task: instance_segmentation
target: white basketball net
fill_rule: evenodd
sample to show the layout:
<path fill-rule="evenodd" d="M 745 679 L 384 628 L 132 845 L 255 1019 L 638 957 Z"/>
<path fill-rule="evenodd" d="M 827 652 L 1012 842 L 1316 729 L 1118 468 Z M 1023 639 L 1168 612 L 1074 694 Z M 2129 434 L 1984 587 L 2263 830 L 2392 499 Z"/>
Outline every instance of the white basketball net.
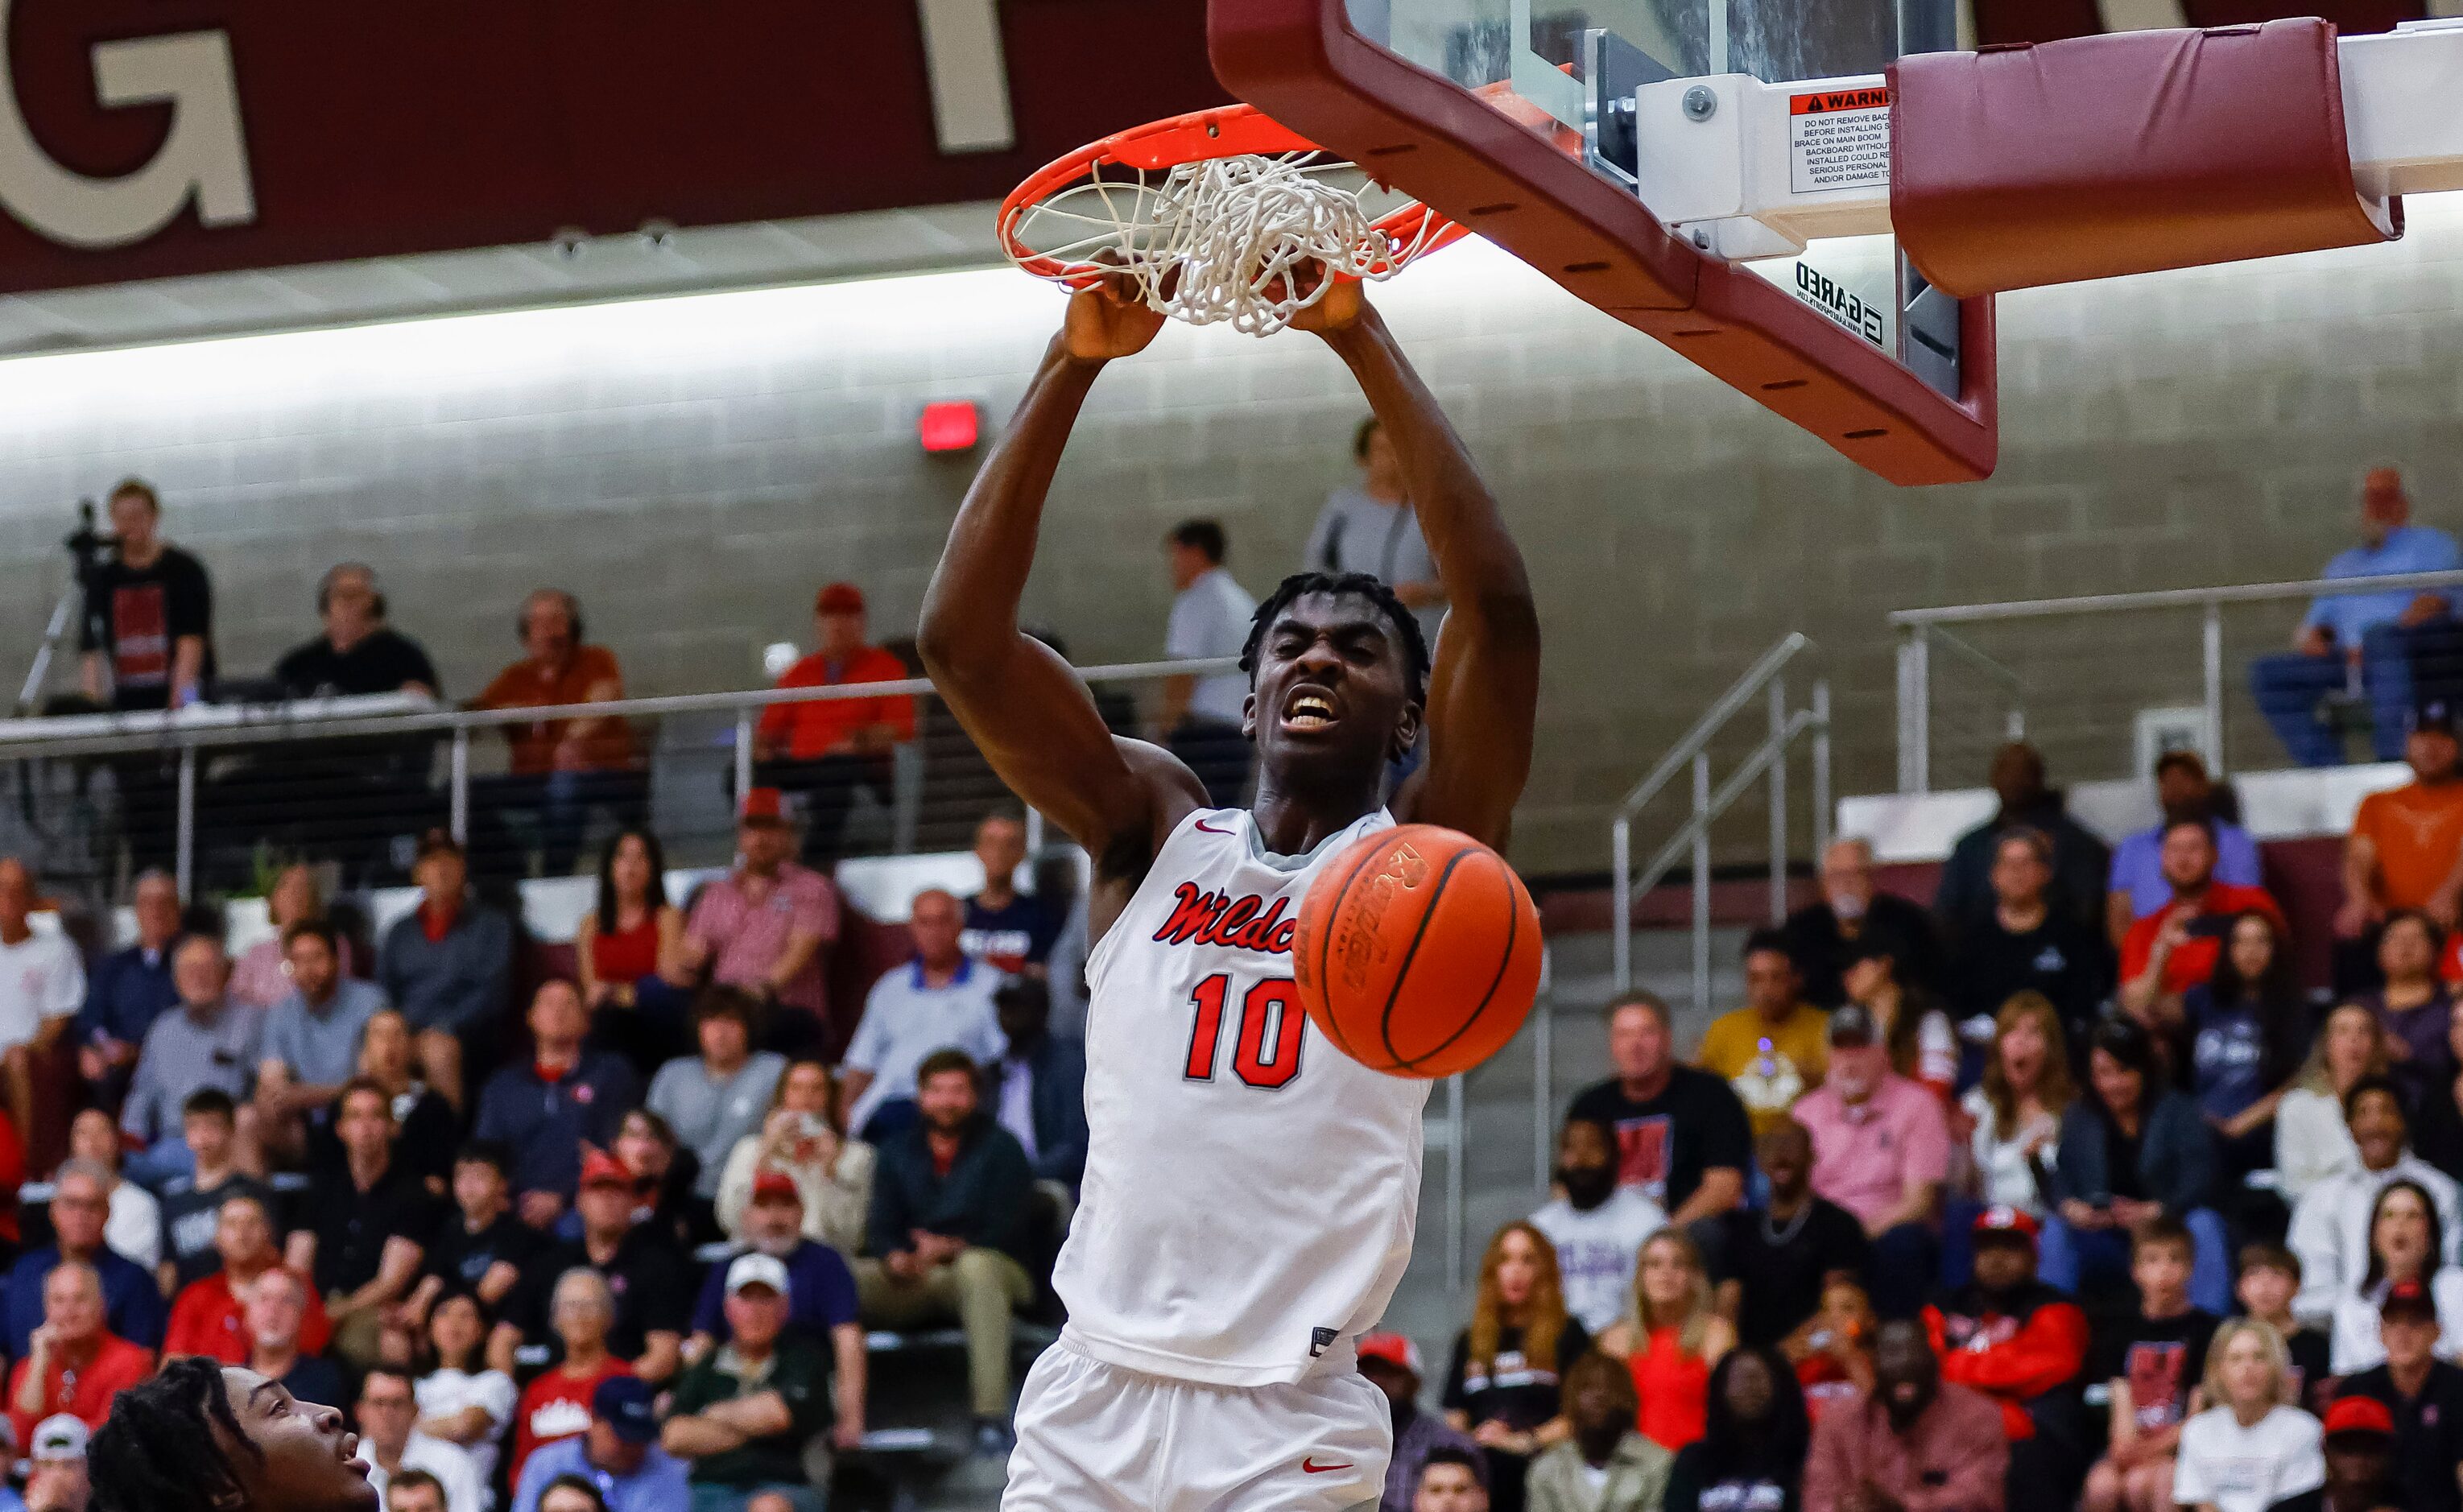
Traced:
<path fill-rule="evenodd" d="M 1275 334 L 1325 296 L 1335 282 L 1309 265 L 1360 279 L 1389 278 L 1422 250 L 1440 222 L 1428 218 L 1413 236 L 1400 241 L 1378 228 L 1363 200 L 1376 189 L 1353 164 L 1307 151 L 1274 157 L 1244 155 L 1176 165 L 1156 185 L 1128 168 L 1098 166 L 1093 175 L 1020 210 L 1012 231 L 1038 256 L 1064 265 L 1063 282 L 1103 273 L 1123 275 L 1148 309 L 1197 325 L 1223 323 L 1256 337 Z M 1066 239 L 1051 247 L 1034 246 L 1036 234 L 1056 228 Z"/>

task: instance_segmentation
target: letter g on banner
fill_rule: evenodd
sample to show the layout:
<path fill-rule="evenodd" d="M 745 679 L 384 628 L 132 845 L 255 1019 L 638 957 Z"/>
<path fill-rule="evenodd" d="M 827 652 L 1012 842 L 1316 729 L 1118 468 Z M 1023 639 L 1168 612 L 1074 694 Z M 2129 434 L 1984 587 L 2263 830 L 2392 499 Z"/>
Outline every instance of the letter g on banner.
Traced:
<path fill-rule="evenodd" d="M 193 196 L 201 224 L 213 227 L 252 223 L 256 210 L 227 33 L 196 32 L 98 44 L 92 50 L 98 98 L 105 107 L 169 102 L 172 121 L 162 147 L 145 166 L 120 178 L 95 178 L 75 171 L 53 160 L 33 138 L 17 101 L 12 66 L 0 66 L 0 204 L 29 228 L 55 243 L 91 250 L 118 247 L 144 240 L 170 223 Z M 0 52 L 4 49 L 12 0 L 0 0 Z"/>

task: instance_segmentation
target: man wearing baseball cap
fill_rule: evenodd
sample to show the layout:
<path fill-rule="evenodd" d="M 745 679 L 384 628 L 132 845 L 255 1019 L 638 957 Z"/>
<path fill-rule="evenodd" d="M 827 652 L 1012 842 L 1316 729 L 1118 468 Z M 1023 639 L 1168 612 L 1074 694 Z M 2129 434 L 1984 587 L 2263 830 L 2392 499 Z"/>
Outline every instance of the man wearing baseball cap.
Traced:
<path fill-rule="evenodd" d="M 1951 1144 L 1941 1102 L 1931 1091 L 1893 1070 L 1884 1034 L 1869 1010 L 1852 1001 L 1832 1012 L 1827 1028 L 1829 1054 L 1826 1080 L 1797 1102 L 1793 1111 L 1813 1141 L 1812 1187 L 1816 1194 L 1853 1214 L 1872 1240 L 1872 1301 L 1883 1316 L 1911 1316 L 1921 1304 L 1926 1280 L 1938 1271 L 1937 1203 L 1949 1164 Z"/>
<path fill-rule="evenodd" d="M 1360 1336 L 1356 1346 L 1360 1373 L 1385 1394 L 1392 1412 L 1393 1445 L 1382 1494 L 1381 1512 L 1410 1512 L 1423 1465 L 1430 1452 L 1443 1445 L 1479 1455 L 1478 1446 L 1438 1415 L 1423 1412 L 1417 1403 L 1423 1383 L 1422 1356 L 1415 1342 L 1401 1333 L 1376 1332 Z M 1322 1457 L 1330 1460 L 1343 1457 L 1329 1453 Z M 1340 1446 L 1328 1444 L 1329 1452 Z"/>
<path fill-rule="evenodd" d="M 578 1476 L 597 1485 L 610 1512 L 679 1512 L 689 1501 L 687 1465 L 662 1448 L 652 1388 L 635 1377 L 620 1376 L 600 1382 L 590 1400 L 590 1425 L 585 1433 L 550 1442 L 528 1457 L 515 1488 L 512 1512 L 535 1512 L 546 1488 L 562 1476 Z"/>
<path fill-rule="evenodd" d="M 2387 1287 L 2380 1306 L 2379 1338 L 2386 1354 L 2385 1363 L 2344 1377 L 2339 1386 L 2339 1408 L 2363 1400 L 2384 1410 L 2393 1442 L 2391 1478 L 2406 1512 L 2455 1512 L 2463 1507 L 2463 1491 L 2458 1491 L 2458 1474 L 2463 1472 L 2463 1370 L 2435 1357 L 2441 1329 L 2432 1292 L 2417 1281 L 2404 1281 Z M 2331 1413 L 2328 1419 L 2330 1468 L 2333 1446 Z"/>
<path fill-rule="evenodd" d="M 608 1350 L 643 1378 L 663 1385 L 676 1370 L 690 1309 L 691 1275 L 687 1262 L 656 1224 L 635 1221 L 639 1194 L 633 1172 L 621 1161 L 598 1150 L 585 1150 L 575 1208 L 581 1224 L 581 1238 L 535 1256 L 526 1268 L 528 1284 L 508 1306 L 508 1315 L 530 1340 L 544 1340 L 549 1335 L 559 1281 L 570 1269 L 589 1269 L 605 1279 L 615 1313 L 605 1340 Z"/>
<path fill-rule="evenodd" d="M 796 832 L 777 788 L 764 786 L 746 793 L 739 806 L 737 866 L 726 876 L 706 884 L 688 917 L 681 953 L 683 971 L 696 977 L 707 969 L 711 981 L 740 989 L 776 1011 L 766 1013 L 763 1037 L 766 1047 L 793 1053 L 820 1041 L 830 1006 L 824 980 L 825 948 L 839 936 L 841 910 L 838 889 L 823 874 L 795 862 Z"/>
<path fill-rule="evenodd" d="M 2273 1503 L 2268 1512 L 2408 1512 L 2421 1504 L 2410 1500 L 2394 1470 L 2401 1457 L 2393 1418 L 2382 1403 L 2367 1397 L 2343 1397 L 2327 1409 L 2322 1421 L 2322 1451 L 2326 1469 L 2322 1486 Z"/>
<path fill-rule="evenodd" d="M 884 806 L 892 801 L 891 749 L 915 737 L 915 703 L 911 694 L 896 693 L 770 705 L 757 726 L 756 750 L 763 761 L 759 780 L 806 795 L 808 825 L 804 855 L 807 864 L 823 868 L 836 861 L 845 820 L 859 788 L 869 789 Z M 866 598 L 857 585 L 840 581 L 820 588 L 815 603 L 816 650 L 794 665 L 776 683 L 779 690 L 904 681 L 912 674 L 896 655 L 866 643 Z"/>
<path fill-rule="evenodd" d="M 677 1382 L 661 1440 L 667 1452 L 689 1461 L 692 1512 L 748 1512 L 757 1501 L 782 1501 L 796 1512 L 825 1512 L 824 1500 L 807 1477 L 805 1456 L 808 1444 L 835 1428 L 834 1443 L 843 1451 L 861 1443 L 861 1423 L 833 1416 L 830 1356 L 813 1342 L 787 1328 L 789 1278 L 785 1266 L 774 1256 L 755 1252 L 735 1257 L 725 1271 L 725 1312 L 730 1341 L 687 1370 Z"/>
<path fill-rule="evenodd" d="M 841 1421 L 862 1422 L 866 1358 L 863 1331 L 859 1324 L 857 1284 L 847 1262 L 838 1252 L 802 1235 L 802 1194 L 794 1178 L 781 1170 L 766 1169 L 757 1172 L 741 1220 L 742 1242 L 726 1263 L 712 1266 L 702 1288 L 687 1348 L 687 1359 L 699 1360 L 727 1337 L 726 1288 L 733 1258 L 756 1254 L 777 1259 L 787 1278 L 787 1327 L 815 1342 L 828 1344 L 835 1357 L 839 1414 Z"/>
<path fill-rule="evenodd" d="M 2024 1210 L 1994 1205 L 1973 1220 L 1973 1282 L 1924 1310 L 1923 1319 L 1940 1363 L 1941 1379 L 1978 1390 L 1999 1405 L 2010 1448 L 2008 1507 L 2015 1512 L 2069 1508 L 2087 1467 L 2082 1405 L 2075 1384 L 2084 1363 L 2090 1329 L 2082 1309 L 2036 1277 L 2038 1220 Z"/>
<path fill-rule="evenodd" d="M 92 1495 L 87 1464 L 90 1431 L 85 1423 L 72 1414 L 61 1413 L 43 1419 L 36 1427 L 27 1447 L 31 1467 L 21 1497 L 25 1512 L 85 1512 Z"/>

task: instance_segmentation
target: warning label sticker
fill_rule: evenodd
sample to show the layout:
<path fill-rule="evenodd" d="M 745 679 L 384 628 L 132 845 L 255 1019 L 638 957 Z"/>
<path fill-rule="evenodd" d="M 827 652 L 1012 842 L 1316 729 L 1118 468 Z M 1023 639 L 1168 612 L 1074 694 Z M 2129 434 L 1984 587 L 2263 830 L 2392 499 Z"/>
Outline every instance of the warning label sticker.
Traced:
<path fill-rule="evenodd" d="M 1884 87 L 1797 94 L 1790 97 L 1790 140 L 1791 191 L 1798 193 L 1887 185 L 1889 176 L 1889 94 Z"/>

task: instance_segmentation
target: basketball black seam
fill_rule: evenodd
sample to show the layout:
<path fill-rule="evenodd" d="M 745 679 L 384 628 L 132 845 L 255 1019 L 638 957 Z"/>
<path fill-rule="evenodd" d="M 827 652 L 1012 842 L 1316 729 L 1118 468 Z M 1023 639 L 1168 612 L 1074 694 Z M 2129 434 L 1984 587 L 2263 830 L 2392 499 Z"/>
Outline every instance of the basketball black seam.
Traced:
<path fill-rule="evenodd" d="M 1401 971 L 1398 975 L 1381 1018 L 1380 1034 L 1391 1069 L 1404 1069 L 1416 1062 L 1407 1062 L 1392 1044 L 1390 1035 L 1391 1018 L 1411 970 L 1416 964 L 1416 953 L 1427 933 L 1452 873 L 1473 851 L 1462 850 L 1449 858 L 1431 891 Z"/>
<path fill-rule="evenodd" d="M 1356 1062 L 1361 1059 L 1349 1047 L 1347 1034 L 1342 1031 L 1340 1016 L 1335 1010 L 1327 963 L 1327 953 L 1344 898 L 1359 875 L 1379 854 L 1376 847 L 1366 845 L 1365 841 L 1373 837 L 1363 837 L 1359 844 L 1364 853 L 1340 883 L 1325 912 L 1325 926 L 1319 942 L 1319 992 L 1327 1006 L 1325 1026 L 1346 1057 Z M 1302 906 L 1306 909 L 1305 895 Z"/>
<path fill-rule="evenodd" d="M 1519 900 L 1515 898 L 1513 881 L 1508 875 L 1509 906 L 1509 932 L 1496 975 L 1479 1002 L 1463 1019 L 1459 1027 L 1442 1042 L 1422 1056 L 1405 1063 L 1403 1069 L 1412 1069 L 1449 1048 L 1483 1017 L 1513 960 L 1513 952 L 1518 933 Z M 1511 872 L 1499 859 L 1500 869 Z"/>

